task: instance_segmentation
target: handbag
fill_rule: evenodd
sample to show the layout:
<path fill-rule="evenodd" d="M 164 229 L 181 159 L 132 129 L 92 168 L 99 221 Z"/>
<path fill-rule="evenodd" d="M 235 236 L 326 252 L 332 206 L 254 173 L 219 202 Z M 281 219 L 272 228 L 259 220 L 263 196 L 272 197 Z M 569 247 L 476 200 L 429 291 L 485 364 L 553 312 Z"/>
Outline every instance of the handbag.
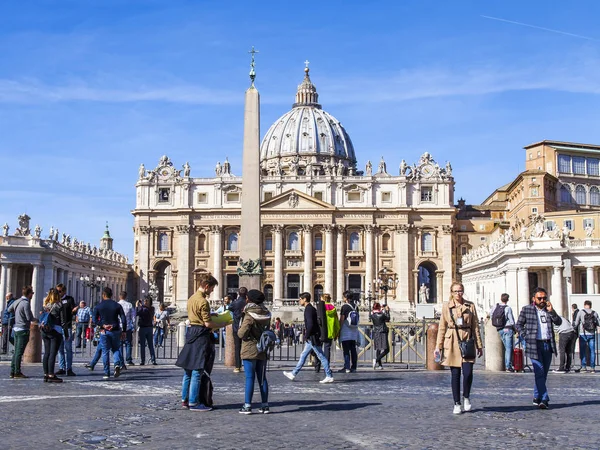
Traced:
<path fill-rule="evenodd" d="M 476 353 L 475 342 L 473 336 L 472 336 L 465 340 L 461 340 L 459 336 L 457 324 L 456 323 L 451 310 L 450 315 L 455 327 L 455 330 L 457 338 L 460 351 L 463 359 L 476 359 Z"/>

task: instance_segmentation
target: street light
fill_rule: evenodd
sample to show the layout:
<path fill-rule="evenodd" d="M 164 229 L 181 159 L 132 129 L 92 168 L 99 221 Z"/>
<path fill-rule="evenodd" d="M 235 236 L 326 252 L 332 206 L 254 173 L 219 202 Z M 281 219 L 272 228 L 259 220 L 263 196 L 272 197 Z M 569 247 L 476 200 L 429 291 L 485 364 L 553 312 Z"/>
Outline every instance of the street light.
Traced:
<path fill-rule="evenodd" d="M 389 289 L 393 289 L 398 285 L 399 280 L 396 274 L 392 274 L 388 273 L 387 267 L 385 267 L 379 271 L 378 278 L 373 281 L 375 285 L 384 295 L 384 305 L 387 305 L 387 295 Z"/>
<path fill-rule="evenodd" d="M 94 307 L 94 303 L 93 292 L 94 290 L 98 291 L 106 280 L 105 276 L 98 275 L 94 276 L 95 267 L 93 265 L 91 268 L 92 272 L 91 276 L 87 274 L 84 276 L 80 276 L 80 280 L 83 286 L 90 288 L 90 297 L 91 309 L 95 308 Z"/>

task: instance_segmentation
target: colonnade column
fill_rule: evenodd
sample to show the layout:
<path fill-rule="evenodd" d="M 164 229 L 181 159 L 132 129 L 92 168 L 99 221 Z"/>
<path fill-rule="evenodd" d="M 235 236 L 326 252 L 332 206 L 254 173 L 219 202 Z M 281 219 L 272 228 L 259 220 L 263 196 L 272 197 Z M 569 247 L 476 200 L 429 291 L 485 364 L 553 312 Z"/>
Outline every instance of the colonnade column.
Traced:
<path fill-rule="evenodd" d="M 410 284 L 409 263 L 407 255 L 409 254 L 408 243 L 408 234 L 410 226 L 409 224 L 402 224 L 395 227 L 395 246 L 394 250 L 396 271 L 398 278 L 398 282 L 395 293 L 396 295 L 395 301 L 409 301 L 410 293 L 409 288 Z"/>
<path fill-rule="evenodd" d="M 366 260 L 365 284 L 364 288 L 365 292 L 369 290 L 374 294 L 374 287 L 372 286 L 372 282 L 374 278 L 374 236 L 373 237 L 374 229 L 374 225 L 365 225 L 364 228 L 366 232 L 365 246 Z"/>
<path fill-rule="evenodd" d="M 325 244 L 325 280 L 324 293 L 328 293 L 333 297 L 334 292 L 333 291 L 334 284 L 333 282 L 334 276 L 333 257 L 334 251 L 333 230 L 333 225 L 329 224 L 325 224 L 323 228 L 324 232 Z"/>
<path fill-rule="evenodd" d="M 552 294 L 551 301 L 558 314 L 563 316 L 568 309 L 566 304 L 566 300 L 567 299 L 563 300 L 563 287 L 562 266 L 554 266 L 553 269 L 551 281 L 552 289 Z"/>
<path fill-rule="evenodd" d="M 587 294 L 594 294 L 595 277 L 593 276 L 595 275 L 593 267 L 586 267 L 586 288 Z"/>
<path fill-rule="evenodd" d="M 39 287 L 40 265 L 38 264 L 33 264 L 32 283 L 32 287 L 34 292 L 34 296 L 32 300 L 32 311 L 34 316 L 37 317 L 42 309 L 44 297 L 43 298 L 44 289 Z"/>
<path fill-rule="evenodd" d="M 517 286 L 518 308 L 518 312 L 525 306 L 529 304 L 530 298 L 528 268 L 519 268 L 517 272 Z"/>
<path fill-rule="evenodd" d="M 516 309 L 520 312 L 520 304 L 518 300 L 518 296 L 517 285 L 518 287 L 517 278 L 517 272 L 516 268 L 508 268 L 505 273 L 505 281 L 506 279 L 505 286 L 506 286 L 505 290 L 506 292 L 512 300 L 512 302 Z"/>
<path fill-rule="evenodd" d="M 190 234 L 191 226 L 187 224 L 182 225 L 177 225 L 176 230 L 178 234 L 177 270 L 179 275 L 173 282 L 174 290 L 173 301 L 176 306 L 179 301 L 186 302 L 191 295 L 190 270 Z M 174 284 L 177 280 L 178 284 Z M 177 298 L 178 295 L 182 298 Z M 218 279 L 220 284 L 222 282 Z"/>
<path fill-rule="evenodd" d="M 275 242 L 274 249 L 274 287 L 273 298 L 279 300 L 283 298 L 283 242 L 282 238 L 283 228 L 281 225 L 274 225 L 272 228 Z"/>
<path fill-rule="evenodd" d="M 336 249 L 337 253 L 336 270 L 336 287 L 335 296 L 332 295 L 332 301 L 342 301 L 342 295 L 345 289 L 345 247 L 346 249 L 345 240 L 345 225 L 336 225 L 337 237 L 337 242 Z"/>
<path fill-rule="evenodd" d="M 6 304 L 6 295 L 10 288 L 7 283 L 8 265 L 6 264 L 0 264 L 0 311 L 4 311 Z"/>
<path fill-rule="evenodd" d="M 219 283 L 215 288 L 213 292 L 212 299 L 215 300 L 222 298 L 223 287 L 222 264 L 223 255 L 222 236 L 222 231 L 223 227 L 220 225 L 212 225 L 211 230 L 213 237 L 213 275 Z"/>
<path fill-rule="evenodd" d="M 303 225 L 302 230 L 303 230 L 304 250 L 304 265 L 303 288 L 303 292 L 312 292 L 313 264 L 312 235 L 312 225 Z"/>

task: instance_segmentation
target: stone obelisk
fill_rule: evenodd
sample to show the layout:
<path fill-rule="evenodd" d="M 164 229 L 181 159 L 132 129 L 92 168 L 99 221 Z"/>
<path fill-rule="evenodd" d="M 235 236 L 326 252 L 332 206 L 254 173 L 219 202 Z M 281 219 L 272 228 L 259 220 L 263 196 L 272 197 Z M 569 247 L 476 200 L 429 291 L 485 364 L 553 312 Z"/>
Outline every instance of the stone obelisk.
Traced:
<path fill-rule="evenodd" d="M 261 248 L 260 185 L 260 98 L 259 93 L 254 84 L 256 74 L 254 57 L 257 52 L 253 46 L 250 52 L 252 56 L 250 75 L 251 85 L 245 93 L 243 157 L 242 181 L 240 251 L 240 261 L 238 269 L 239 279 L 239 287 L 244 286 L 250 289 L 261 289 L 262 264 L 261 257 Z"/>

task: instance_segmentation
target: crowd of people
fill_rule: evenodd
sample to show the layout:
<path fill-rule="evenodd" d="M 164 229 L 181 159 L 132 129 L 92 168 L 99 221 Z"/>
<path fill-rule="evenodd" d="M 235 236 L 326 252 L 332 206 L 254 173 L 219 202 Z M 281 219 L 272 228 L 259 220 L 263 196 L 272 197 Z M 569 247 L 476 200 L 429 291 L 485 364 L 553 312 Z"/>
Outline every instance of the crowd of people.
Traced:
<path fill-rule="evenodd" d="M 162 303 L 156 312 L 152 304 L 152 299 L 148 296 L 134 307 L 127 299 L 127 293 L 123 291 L 119 295 L 119 301 L 114 301 L 112 289 L 105 287 L 102 291 L 102 300 L 92 311 L 84 301 L 76 302 L 74 298 L 67 294 L 65 286 L 61 283 L 50 289 L 43 302 L 43 309 L 39 313 L 38 324 L 43 345 L 43 356 L 44 382 L 59 383 L 63 382 L 62 376 L 72 377 L 77 376 L 73 370 L 73 340 L 76 348 L 85 348 L 91 340 L 97 347 L 92 360 L 84 366 L 92 371 L 102 357 L 105 379 L 120 376 L 121 371 L 134 364 L 132 356 L 133 338 L 137 320 L 141 359 L 140 365 L 145 365 L 146 345 L 149 350 L 151 364 L 156 365 L 155 347 L 161 347 L 170 325 L 170 318 L 168 312 Z M 31 323 L 34 319 L 31 302 L 34 293 L 32 286 L 25 286 L 22 290 L 22 296 L 15 300 L 11 291 L 6 295 L 7 304 L 2 314 L 2 337 L 0 350 L 6 354 L 10 342 L 14 347 L 9 378 L 29 378 L 20 370 L 25 349 L 29 341 Z M 114 355 L 114 370 L 111 375 L 110 364 L 110 352 Z"/>
<path fill-rule="evenodd" d="M 235 372 L 245 372 L 245 399 L 239 413 L 251 415 L 254 384 L 258 382 L 261 399 L 260 413 L 269 414 L 267 368 L 267 361 L 273 348 L 285 339 L 291 345 L 302 341 L 304 346 L 297 365 L 282 374 L 291 381 L 296 380 L 310 355 L 314 358 L 315 371 L 323 370 L 325 376 L 320 383 L 334 383 L 330 346 L 337 340 L 343 349 L 344 363 L 337 373 L 354 373 L 357 369 L 357 341 L 359 337 L 359 310 L 350 291 L 343 292 L 343 304 L 338 312 L 328 293 L 315 300 L 307 291 L 299 295 L 299 305 L 304 308 L 304 324 L 285 324 L 277 317 L 273 322 L 262 292 L 241 287 L 237 296 L 228 296 L 220 309 L 212 313 L 208 299 L 219 281 L 207 273 L 200 278 L 198 291 L 191 296 L 187 303 L 188 323 L 184 345 L 175 364 L 184 370 L 181 394 L 183 408 L 195 411 L 209 411 L 213 408 L 211 375 L 215 358 L 215 346 L 220 328 L 232 323 L 235 355 Z M 132 337 L 137 323 L 141 360 L 139 365 L 145 365 L 147 345 L 151 364 L 156 364 L 155 346 L 161 346 L 171 322 L 163 304 L 156 311 L 149 296 L 134 306 L 128 301 L 126 292 L 120 292 L 118 301 L 113 300 L 113 290 L 106 286 L 102 291 L 102 301 L 92 310 L 82 301 L 78 303 L 68 294 L 63 283 L 48 291 L 40 314 L 39 325 L 44 351 L 43 362 L 44 382 L 61 383 L 59 375 L 76 376 L 72 369 L 74 337 L 77 347 L 85 347 L 93 329 L 99 341 L 94 357 L 86 367 L 92 371 L 102 357 L 105 379 L 117 378 L 128 365 L 132 365 Z M 595 341 L 600 319 L 588 299 L 581 310 L 573 303 L 571 321 L 556 312 L 544 288 L 538 287 L 533 290 L 530 304 L 523 307 L 517 318 L 508 304 L 510 296 L 502 293 L 499 303 L 493 306 L 488 315 L 504 346 L 504 365 L 507 372 L 523 370 L 523 357 L 531 359 L 534 375 L 533 404 L 541 409 L 548 409 L 550 400 L 546 383 L 553 355 L 560 354 L 557 373 L 582 372 L 595 373 Z M 475 303 L 465 300 L 463 284 L 452 282 L 449 301 L 443 304 L 434 353 L 435 361 L 450 368 L 454 415 L 471 410 L 471 391 L 475 359 L 483 355 L 483 345 Z M 2 314 L 2 351 L 6 352 L 9 341 L 15 346 L 10 369 L 10 378 L 28 378 L 21 370 L 23 354 L 29 340 L 31 323 L 34 319 L 30 304 L 34 293 L 31 286 L 24 286 L 21 297 L 16 299 L 8 292 L 6 309 Z M 372 342 L 374 347 L 373 370 L 382 369 L 384 360 L 389 352 L 389 306 L 375 302 L 369 316 L 372 326 Z M 573 368 L 575 344 L 579 341 L 581 368 Z M 217 320 L 222 313 L 228 314 L 229 321 Z M 114 357 L 114 372 L 110 368 L 110 353 Z"/>

